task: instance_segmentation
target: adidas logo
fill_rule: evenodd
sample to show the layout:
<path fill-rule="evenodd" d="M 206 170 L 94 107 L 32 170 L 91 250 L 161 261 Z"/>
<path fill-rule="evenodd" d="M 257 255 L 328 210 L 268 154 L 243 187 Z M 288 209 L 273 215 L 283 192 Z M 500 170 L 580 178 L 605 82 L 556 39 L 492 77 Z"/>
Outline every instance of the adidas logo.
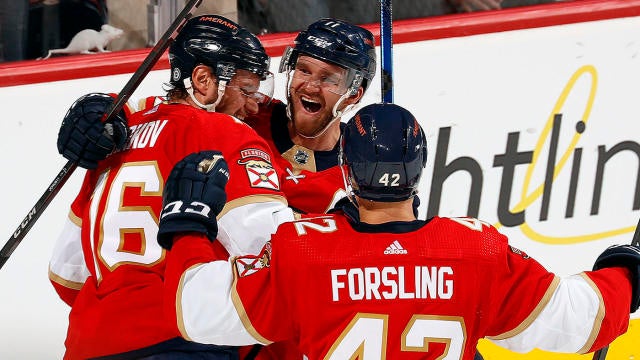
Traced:
<path fill-rule="evenodd" d="M 408 254 L 407 250 L 403 248 L 401 244 L 396 240 L 392 243 L 385 249 L 384 254 Z"/>

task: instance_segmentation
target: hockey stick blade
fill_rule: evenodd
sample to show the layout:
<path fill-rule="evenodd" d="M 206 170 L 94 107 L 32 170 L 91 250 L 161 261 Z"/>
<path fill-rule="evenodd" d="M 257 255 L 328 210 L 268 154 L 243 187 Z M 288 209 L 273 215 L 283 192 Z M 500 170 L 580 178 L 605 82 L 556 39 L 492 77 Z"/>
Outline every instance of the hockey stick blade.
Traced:
<path fill-rule="evenodd" d="M 189 0 L 183 9 L 173 22 L 151 50 L 147 56 L 122 89 L 106 114 L 107 119 L 118 113 L 124 106 L 130 97 L 155 64 L 174 40 L 182 27 L 192 16 L 197 7 L 201 4 L 202 0 Z M 0 270 L 35 223 L 77 167 L 76 163 L 69 161 L 64 166 L 34 206 L 20 224 L 0 251 Z"/>
<path fill-rule="evenodd" d="M 607 355 L 608 349 L 609 346 L 606 346 L 596 351 L 594 354 L 592 359 L 595 360 L 605 360 Z M 633 237 L 631 243 L 631 245 L 640 246 L 640 219 L 639 219 L 635 229 Z"/>
<path fill-rule="evenodd" d="M 380 31 L 381 65 L 381 88 L 382 102 L 391 103 L 393 102 L 393 70 L 392 47 L 393 43 L 392 38 L 392 0 L 380 0 Z"/>

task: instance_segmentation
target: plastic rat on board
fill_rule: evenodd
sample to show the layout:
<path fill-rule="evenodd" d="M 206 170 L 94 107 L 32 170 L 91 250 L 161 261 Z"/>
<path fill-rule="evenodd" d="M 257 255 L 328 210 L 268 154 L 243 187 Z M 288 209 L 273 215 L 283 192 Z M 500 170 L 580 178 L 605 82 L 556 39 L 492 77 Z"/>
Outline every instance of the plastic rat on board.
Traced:
<path fill-rule="evenodd" d="M 109 42 L 123 35 L 123 30 L 119 29 L 107 24 L 101 26 L 100 32 L 92 29 L 84 29 L 75 34 L 67 47 L 60 49 L 55 49 L 49 50 L 47 56 L 38 59 L 46 59 L 55 54 L 89 54 L 101 52 L 109 52 L 105 48 Z"/>

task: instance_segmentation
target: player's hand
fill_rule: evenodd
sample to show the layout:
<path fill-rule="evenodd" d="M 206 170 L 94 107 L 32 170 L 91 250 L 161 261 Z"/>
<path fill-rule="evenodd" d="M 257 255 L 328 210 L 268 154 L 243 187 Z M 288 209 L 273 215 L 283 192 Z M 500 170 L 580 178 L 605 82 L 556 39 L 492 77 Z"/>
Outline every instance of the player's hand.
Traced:
<path fill-rule="evenodd" d="M 640 247 L 633 245 L 613 245 L 606 249 L 596 260 L 594 266 L 594 270 L 611 267 L 625 267 L 629 269 L 632 277 L 632 291 L 631 308 L 630 310 L 632 313 L 636 311 L 640 305 Z"/>
<path fill-rule="evenodd" d="M 229 178 L 229 171 L 227 163 L 219 151 L 204 151 L 189 155 L 175 165 L 170 174 L 164 187 L 163 200 L 163 208 L 160 218 L 158 236 L 158 242 L 164 249 L 171 249 L 173 242 L 173 236 L 178 233 L 193 232 L 204 233 L 212 242 L 217 236 L 217 222 L 216 217 L 222 209 L 226 201 L 225 187 Z"/>
<path fill-rule="evenodd" d="M 128 130 L 124 111 L 120 111 L 106 123 L 104 117 L 114 100 L 110 95 L 99 93 L 91 93 L 81 97 L 73 103 L 64 118 L 58 135 L 57 144 L 58 151 L 67 159 L 76 162 L 82 167 L 88 169 L 93 169 L 97 167 L 98 163 L 114 151 L 123 149 L 127 142 Z"/>

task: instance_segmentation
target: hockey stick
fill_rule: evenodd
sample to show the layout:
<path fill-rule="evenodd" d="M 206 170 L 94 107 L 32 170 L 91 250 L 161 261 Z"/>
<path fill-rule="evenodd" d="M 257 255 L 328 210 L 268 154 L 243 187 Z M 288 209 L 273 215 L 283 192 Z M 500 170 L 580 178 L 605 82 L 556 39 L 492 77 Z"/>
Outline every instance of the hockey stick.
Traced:
<path fill-rule="evenodd" d="M 391 103 L 393 102 L 393 73 L 392 44 L 392 0 L 380 0 L 380 36 L 381 58 L 381 78 L 382 102 Z"/>
<path fill-rule="evenodd" d="M 186 21 L 192 17 L 194 11 L 200 4 L 202 0 L 189 0 L 182 11 L 176 18 L 156 44 L 151 50 L 140 66 L 121 90 L 106 115 L 107 119 L 119 112 L 139 85 L 176 37 L 179 31 Z M 0 251 L 0 270 L 4 265 L 8 259 L 68 179 L 77 167 L 77 163 L 72 161 L 68 161 L 17 228 Z"/>
<path fill-rule="evenodd" d="M 594 353 L 592 360 L 605 360 L 608 350 L 609 346 L 608 345 L 598 350 Z M 634 234 L 631 243 L 631 245 L 640 246 L 640 218 L 636 226 Z"/>

